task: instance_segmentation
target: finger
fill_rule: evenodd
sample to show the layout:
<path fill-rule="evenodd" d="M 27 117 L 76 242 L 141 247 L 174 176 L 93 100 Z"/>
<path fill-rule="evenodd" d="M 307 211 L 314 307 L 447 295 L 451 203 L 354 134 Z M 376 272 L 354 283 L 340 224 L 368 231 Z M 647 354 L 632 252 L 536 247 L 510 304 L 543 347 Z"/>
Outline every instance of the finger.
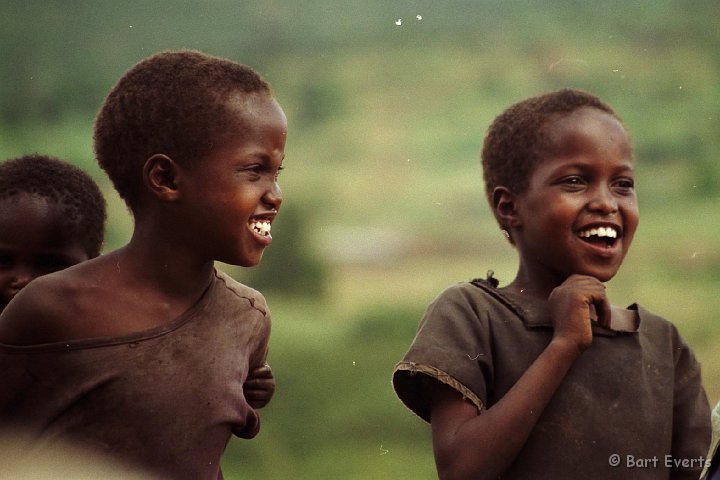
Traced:
<path fill-rule="evenodd" d="M 607 298 L 603 295 L 599 300 L 594 303 L 597 314 L 597 320 L 600 325 L 607 328 L 610 328 L 612 315 L 610 303 L 608 302 Z"/>
<path fill-rule="evenodd" d="M 269 380 L 255 379 L 257 380 L 250 380 L 245 382 L 243 386 L 244 389 L 262 389 L 266 390 L 275 388 L 275 384 L 273 381 Z"/>
<path fill-rule="evenodd" d="M 263 365 L 255 368 L 251 370 L 250 374 L 254 377 L 271 377 L 272 375 L 272 370 L 268 364 Z"/>

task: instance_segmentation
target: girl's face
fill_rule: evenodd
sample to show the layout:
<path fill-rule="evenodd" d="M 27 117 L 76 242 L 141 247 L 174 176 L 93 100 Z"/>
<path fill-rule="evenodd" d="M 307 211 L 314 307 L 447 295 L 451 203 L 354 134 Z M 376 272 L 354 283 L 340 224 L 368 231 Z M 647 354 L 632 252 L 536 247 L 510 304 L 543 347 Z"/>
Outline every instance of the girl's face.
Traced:
<path fill-rule="evenodd" d="M 230 104 L 236 120 L 228 122 L 230 133 L 224 137 L 222 144 L 195 167 L 190 167 L 184 177 L 183 192 L 189 231 L 194 233 L 197 251 L 201 251 L 207 258 L 242 266 L 254 266 L 260 262 L 264 250 L 272 241 L 270 230 L 282 202 L 282 194 L 278 184 L 278 173 L 282 167 L 287 131 L 287 121 L 283 111 L 274 99 L 267 95 L 251 95 L 238 100 L 237 104 Z"/>
<path fill-rule="evenodd" d="M 540 285 L 553 288 L 573 273 L 592 276 L 603 282 L 611 279 L 617 272 L 631 244 L 639 219 L 638 207 L 635 189 L 631 146 L 625 129 L 617 119 L 595 108 L 582 108 L 548 124 L 546 131 L 554 148 L 535 168 L 530 180 L 528 190 L 517 198 L 517 224 L 512 232 L 520 253 L 521 269 Z"/>
<path fill-rule="evenodd" d="M 68 239 L 63 230 L 63 220 L 62 213 L 57 206 L 48 202 L 44 197 L 27 193 L 22 193 L 0 201 L 0 312 L 17 293 L 34 278 L 63 269 L 88 259 L 88 256 L 80 242 Z"/>

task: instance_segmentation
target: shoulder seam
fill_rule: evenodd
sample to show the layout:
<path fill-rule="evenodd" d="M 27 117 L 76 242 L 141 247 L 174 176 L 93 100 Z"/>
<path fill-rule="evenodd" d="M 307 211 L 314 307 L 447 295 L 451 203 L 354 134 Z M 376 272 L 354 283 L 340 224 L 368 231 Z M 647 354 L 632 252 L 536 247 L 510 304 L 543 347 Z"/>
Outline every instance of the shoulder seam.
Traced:
<path fill-rule="evenodd" d="M 245 300 L 249 303 L 251 307 L 260 312 L 265 316 L 269 315 L 268 314 L 267 310 L 259 307 L 255 297 L 244 295 L 240 293 L 234 288 L 228 284 L 225 278 L 216 270 L 215 275 L 217 279 L 221 281 L 227 290 L 228 290 L 237 297 Z M 250 287 L 245 286 L 249 289 Z"/>

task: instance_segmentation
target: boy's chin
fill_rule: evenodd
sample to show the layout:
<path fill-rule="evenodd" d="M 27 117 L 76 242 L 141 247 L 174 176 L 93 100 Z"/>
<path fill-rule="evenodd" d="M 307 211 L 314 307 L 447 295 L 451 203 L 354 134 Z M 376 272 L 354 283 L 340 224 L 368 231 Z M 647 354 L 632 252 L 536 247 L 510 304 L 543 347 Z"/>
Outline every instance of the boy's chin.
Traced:
<path fill-rule="evenodd" d="M 260 264 L 262 259 L 263 253 L 261 253 L 258 255 L 251 256 L 249 257 L 247 256 L 240 259 L 236 262 L 234 264 L 241 267 L 249 268 L 254 267 Z"/>
<path fill-rule="evenodd" d="M 586 272 L 578 272 L 578 273 L 596 278 L 598 280 L 603 283 L 607 282 L 614 278 L 618 271 L 618 267 L 613 269 L 590 270 Z"/>

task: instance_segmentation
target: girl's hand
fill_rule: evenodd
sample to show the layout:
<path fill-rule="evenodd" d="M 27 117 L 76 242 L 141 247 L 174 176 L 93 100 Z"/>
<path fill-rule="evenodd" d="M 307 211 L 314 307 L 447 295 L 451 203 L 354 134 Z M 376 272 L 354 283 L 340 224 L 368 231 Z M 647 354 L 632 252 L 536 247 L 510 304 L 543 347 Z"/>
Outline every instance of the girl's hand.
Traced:
<path fill-rule="evenodd" d="M 580 353 L 591 346 L 592 340 L 592 334 L 591 321 L 597 316 L 598 323 L 606 327 L 610 326 L 611 313 L 610 305 L 606 296 L 606 286 L 594 277 L 576 274 L 569 277 L 559 286 L 552 291 L 548 300 L 549 301 L 554 329 L 553 341 L 564 341 L 576 346 Z"/>
<path fill-rule="evenodd" d="M 270 401 L 275 391 L 275 380 L 271 368 L 267 363 L 250 371 L 248 377 L 243 385 L 243 390 L 246 400 L 251 407 L 258 409 L 267 405 Z"/>

